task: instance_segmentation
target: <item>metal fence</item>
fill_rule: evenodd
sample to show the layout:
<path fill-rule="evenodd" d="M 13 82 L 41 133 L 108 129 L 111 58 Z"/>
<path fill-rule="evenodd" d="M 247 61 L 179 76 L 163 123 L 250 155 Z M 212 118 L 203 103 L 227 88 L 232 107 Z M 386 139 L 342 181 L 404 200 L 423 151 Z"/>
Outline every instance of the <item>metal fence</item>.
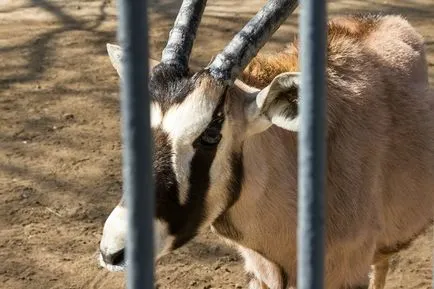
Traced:
<path fill-rule="evenodd" d="M 129 289 L 154 288 L 153 227 L 154 205 L 154 196 L 151 159 L 151 140 L 148 83 L 148 41 L 147 0 L 119 0 L 119 40 L 123 43 L 124 65 L 121 93 L 122 136 L 124 145 L 123 154 L 123 167 L 124 187 L 128 208 L 127 258 L 128 262 L 127 285 Z M 298 250 L 298 289 L 323 288 L 324 246 L 324 194 L 325 150 L 325 76 L 326 9 L 325 0 L 301 0 L 300 34 L 301 44 L 301 77 L 300 102 L 301 125 L 299 135 L 299 197 Z"/>
<path fill-rule="evenodd" d="M 128 261 L 127 282 L 127 289 L 154 288 L 153 228 L 154 206 L 154 198 L 153 182 L 151 172 L 151 150 L 150 111 L 148 87 L 148 39 L 147 0 L 119 0 L 119 18 L 120 24 L 118 34 L 122 46 L 124 58 L 123 76 L 121 88 L 121 104 L 123 151 L 123 167 L 124 189 L 128 211 L 128 232 L 126 248 L 126 257 Z"/>
<path fill-rule="evenodd" d="M 325 127 L 326 123 L 325 112 L 325 71 L 326 13 L 325 0 L 301 0 L 300 26 L 301 64 L 300 109 L 301 125 L 298 140 L 299 144 L 298 205 L 298 224 L 297 241 L 298 264 L 297 277 L 299 289 L 314 289 L 323 288 L 324 240 L 324 195 L 325 163 Z"/>

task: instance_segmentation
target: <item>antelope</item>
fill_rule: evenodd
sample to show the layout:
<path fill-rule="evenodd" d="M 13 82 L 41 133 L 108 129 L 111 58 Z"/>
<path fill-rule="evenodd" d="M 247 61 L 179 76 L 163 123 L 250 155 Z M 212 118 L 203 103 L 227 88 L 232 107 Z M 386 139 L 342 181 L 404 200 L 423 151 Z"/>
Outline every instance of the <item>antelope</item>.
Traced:
<path fill-rule="evenodd" d="M 188 62 L 194 39 L 206 1 L 188 0 L 183 2 L 160 62 L 152 60 L 149 82 L 153 149 L 153 174 L 155 182 L 156 210 L 154 221 L 156 259 L 186 244 L 200 232 L 209 227 L 238 250 L 245 260 L 245 269 L 250 277 L 249 289 L 283 289 L 296 287 L 297 165 L 297 132 L 299 127 L 298 104 L 299 70 L 298 64 L 299 48 L 297 40 L 279 53 L 272 55 L 257 55 L 258 51 L 296 7 L 292 1 L 270 0 L 207 67 L 197 72 L 189 71 Z M 427 68 L 422 37 L 400 16 L 343 16 L 328 21 L 327 62 L 327 145 L 325 254 L 325 289 L 358 288 L 369 285 L 373 289 L 382 289 L 385 283 L 389 256 L 402 249 L 432 223 L 434 214 L 434 132 L 433 95 L 428 93 Z M 124 258 L 126 226 L 126 206 L 122 199 L 105 222 L 100 247 L 100 264 L 111 271 L 123 271 L 129 261 Z M 108 54 L 114 67 L 122 79 L 122 53 L 119 46 L 107 44 Z"/>

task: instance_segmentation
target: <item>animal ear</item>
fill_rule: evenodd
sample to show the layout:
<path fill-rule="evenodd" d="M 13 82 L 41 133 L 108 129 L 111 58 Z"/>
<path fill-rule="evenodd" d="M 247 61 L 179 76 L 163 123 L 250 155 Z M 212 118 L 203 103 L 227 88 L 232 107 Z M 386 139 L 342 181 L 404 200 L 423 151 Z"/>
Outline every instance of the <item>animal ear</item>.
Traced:
<path fill-rule="evenodd" d="M 111 62 L 113 66 L 116 70 L 119 76 L 122 77 L 122 57 L 123 55 L 121 47 L 117 45 L 113 44 L 107 43 L 107 51 Z M 154 66 L 155 66 L 160 63 L 159 62 L 159 61 L 149 58 L 148 60 L 149 68 L 149 72 L 151 73 Z"/>
<path fill-rule="evenodd" d="M 294 131 L 298 131 L 299 120 L 298 113 L 298 100 L 299 78 L 299 73 L 289 72 L 277 75 L 268 86 L 257 93 L 255 100 L 250 103 L 247 112 L 246 112 L 248 120 L 254 133 L 258 133 L 265 130 L 273 124 L 288 130 Z"/>
<path fill-rule="evenodd" d="M 119 76 L 121 77 L 122 65 L 122 51 L 120 46 L 108 43 L 107 44 L 107 51 L 111 62 L 113 66 L 116 70 Z"/>
<path fill-rule="evenodd" d="M 298 131 L 299 118 L 298 115 L 298 101 L 299 79 L 299 73 L 287 72 L 289 73 L 283 73 L 275 77 L 269 86 L 268 86 L 259 92 L 256 98 L 256 103 L 260 110 L 260 114 L 265 116 L 272 123 L 287 130 Z"/>

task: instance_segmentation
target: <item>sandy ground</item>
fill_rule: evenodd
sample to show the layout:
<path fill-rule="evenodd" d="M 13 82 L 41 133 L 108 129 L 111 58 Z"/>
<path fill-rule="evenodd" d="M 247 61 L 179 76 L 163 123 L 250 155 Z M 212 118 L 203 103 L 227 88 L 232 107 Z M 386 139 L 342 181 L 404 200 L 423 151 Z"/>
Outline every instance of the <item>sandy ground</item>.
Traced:
<path fill-rule="evenodd" d="M 96 255 L 103 222 L 119 199 L 121 193 L 118 83 L 116 74 L 109 62 L 105 48 L 106 42 L 116 42 L 115 34 L 117 22 L 114 0 L 99 1 L 95 0 L 55 0 L 0 0 L 0 276 L 0 288 L 67 288 L 123 288 L 124 277 L 123 273 L 110 273 L 97 267 Z M 245 279 L 240 258 L 230 249 L 223 245 L 209 232 L 197 238 L 187 246 L 161 260 L 157 270 L 157 282 L 161 288 L 245 288 Z M 219 0 L 209 1 L 192 57 L 193 67 L 206 64 L 262 5 L 265 1 L 251 0 Z M 404 1 L 348 1 L 331 2 L 328 9 L 331 15 L 359 12 L 401 13 L 426 37 L 430 69 L 431 84 L 434 80 L 434 6 L 432 0 Z M 410 247 L 394 258 L 387 288 L 430 288 L 432 272 L 433 232 L 432 227 Z M 160 0 L 150 8 L 150 30 L 151 55 L 158 59 L 177 11 L 179 2 Z M 298 9 L 263 50 L 276 50 L 292 39 L 297 27 Z"/>

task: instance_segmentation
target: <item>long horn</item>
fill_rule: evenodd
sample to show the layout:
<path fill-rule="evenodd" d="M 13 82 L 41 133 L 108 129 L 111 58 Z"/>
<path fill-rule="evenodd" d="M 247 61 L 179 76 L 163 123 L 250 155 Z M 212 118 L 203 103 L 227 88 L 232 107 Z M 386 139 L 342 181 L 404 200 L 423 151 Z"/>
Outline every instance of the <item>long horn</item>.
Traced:
<path fill-rule="evenodd" d="M 205 0 L 184 0 L 177 16 L 174 26 L 170 32 L 168 42 L 162 53 L 162 62 L 170 64 L 178 65 L 180 69 L 185 70 L 188 68 L 188 63 L 193 44 L 200 21 L 207 1 Z"/>
<path fill-rule="evenodd" d="M 213 77 L 227 81 L 232 82 L 246 66 L 280 26 L 295 9 L 298 3 L 298 0 L 269 0 L 263 7 L 245 26 L 239 33 L 237 33 L 231 41 L 220 54 L 218 54 L 212 63 L 207 67 Z"/>

